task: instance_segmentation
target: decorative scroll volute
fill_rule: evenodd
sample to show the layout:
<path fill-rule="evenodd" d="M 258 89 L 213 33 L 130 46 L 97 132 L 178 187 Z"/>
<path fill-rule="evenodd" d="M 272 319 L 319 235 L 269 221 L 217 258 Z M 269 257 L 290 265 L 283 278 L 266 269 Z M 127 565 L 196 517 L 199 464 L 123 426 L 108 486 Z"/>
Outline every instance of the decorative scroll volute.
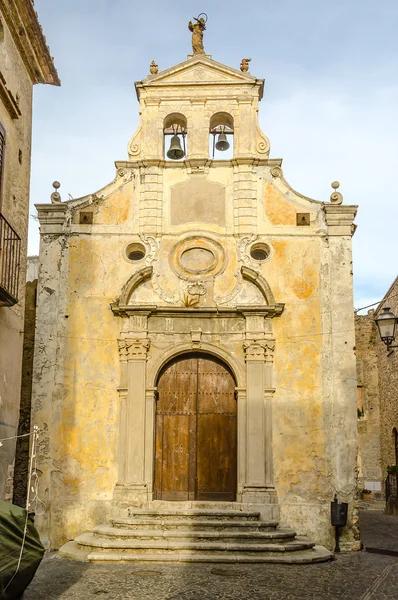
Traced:
<path fill-rule="evenodd" d="M 150 346 L 150 339 L 122 339 L 118 340 L 119 352 L 121 361 L 142 360 L 146 360 L 147 356 Z"/>

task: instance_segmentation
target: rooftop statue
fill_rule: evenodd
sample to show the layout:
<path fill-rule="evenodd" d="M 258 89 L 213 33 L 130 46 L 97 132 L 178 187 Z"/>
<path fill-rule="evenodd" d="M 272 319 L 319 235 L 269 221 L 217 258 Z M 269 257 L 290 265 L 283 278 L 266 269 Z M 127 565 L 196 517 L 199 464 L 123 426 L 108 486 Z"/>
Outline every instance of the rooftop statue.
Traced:
<path fill-rule="evenodd" d="M 200 13 L 205 15 L 206 19 L 200 15 L 196 18 L 195 16 L 193 19 L 196 23 L 189 22 L 188 25 L 189 30 L 192 32 L 192 44 L 193 54 L 205 54 L 203 43 L 203 33 L 206 28 L 207 16 L 205 13 Z"/>

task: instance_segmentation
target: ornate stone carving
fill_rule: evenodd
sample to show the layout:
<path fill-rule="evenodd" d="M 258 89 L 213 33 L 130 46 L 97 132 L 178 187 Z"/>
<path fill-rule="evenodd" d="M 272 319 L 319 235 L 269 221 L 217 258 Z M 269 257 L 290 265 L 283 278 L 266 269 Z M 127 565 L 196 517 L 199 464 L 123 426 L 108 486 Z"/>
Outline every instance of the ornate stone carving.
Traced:
<path fill-rule="evenodd" d="M 138 144 L 132 144 L 129 149 L 130 149 L 130 154 L 136 156 L 134 155 L 138 155 L 140 152 L 140 148 Z"/>
<path fill-rule="evenodd" d="M 198 305 L 199 303 L 199 296 L 193 297 L 189 296 L 188 294 L 184 294 L 182 300 L 183 307 L 184 306 L 188 308 L 192 308 Z"/>
<path fill-rule="evenodd" d="M 146 360 L 148 352 L 150 345 L 150 340 L 145 338 L 143 339 L 124 339 L 118 340 L 120 359 L 125 361 L 136 360 Z"/>
<path fill-rule="evenodd" d="M 53 184 L 52 184 L 55 191 L 51 194 L 51 203 L 52 203 L 56 204 L 61 202 L 61 196 L 58 191 L 59 188 L 61 184 L 57 181 L 54 181 Z"/>
<path fill-rule="evenodd" d="M 276 166 L 270 170 L 271 175 L 276 178 L 278 177 L 282 177 L 283 175 L 282 169 L 280 167 Z"/>
<path fill-rule="evenodd" d="M 206 295 L 207 291 L 206 287 L 200 282 L 198 282 L 188 285 L 187 290 L 188 294 L 192 296 L 202 296 Z"/>
<path fill-rule="evenodd" d="M 335 191 L 331 194 L 330 199 L 331 203 L 339 205 L 341 205 L 343 201 L 343 195 L 339 192 Z M 340 187 L 340 183 L 337 181 L 333 181 L 331 185 L 331 187 L 335 190 L 336 190 Z"/>
<path fill-rule="evenodd" d="M 201 346 L 201 340 L 202 332 L 199 328 L 199 330 L 192 330 L 191 332 L 192 348 L 200 348 Z"/>
<path fill-rule="evenodd" d="M 154 272 L 153 275 L 152 280 L 152 284 L 155 291 L 165 302 L 176 305 L 179 301 L 180 300 L 180 296 L 176 294 L 177 295 L 172 296 L 168 296 L 160 285 L 158 280 L 160 276 L 160 273 L 158 273 Z"/>
<path fill-rule="evenodd" d="M 158 240 L 152 236 L 140 233 L 139 236 L 141 240 L 147 248 L 148 251 L 145 260 L 145 265 L 149 266 L 157 260 L 159 244 Z"/>
<path fill-rule="evenodd" d="M 250 258 L 246 250 L 248 245 L 253 243 L 258 237 L 255 233 L 250 236 L 243 237 L 239 240 L 238 247 L 238 260 L 246 265 L 246 266 L 251 267 L 252 265 Z"/>
<path fill-rule="evenodd" d="M 253 339 L 251 340 L 245 340 L 243 343 L 243 348 L 245 353 L 245 357 L 246 361 L 266 361 L 264 360 L 272 361 L 275 347 L 275 340 L 259 340 Z"/>
<path fill-rule="evenodd" d="M 249 64 L 248 64 L 251 60 L 251 58 L 243 58 L 240 64 L 240 70 L 243 72 L 247 72 L 249 69 Z"/>
<path fill-rule="evenodd" d="M 153 59 L 151 63 L 149 69 L 151 74 L 153 75 L 158 73 L 158 66 Z"/>

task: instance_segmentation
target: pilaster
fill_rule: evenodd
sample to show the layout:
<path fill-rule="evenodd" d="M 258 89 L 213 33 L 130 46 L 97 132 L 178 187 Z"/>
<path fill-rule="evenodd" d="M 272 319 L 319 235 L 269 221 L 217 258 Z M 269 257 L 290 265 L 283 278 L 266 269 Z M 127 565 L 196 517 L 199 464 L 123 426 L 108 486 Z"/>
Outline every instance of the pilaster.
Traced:
<path fill-rule="evenodd" d="M 234 228 L 235 234 L 254 234 L 257 230 L 257 212 L 256 185 L 254 180 L 253 165 L 253 160 L 244 161 L 242 160 L 237 161 L 233 161 L 234 167 Z"/>
<path fill-rule="evenodd" d="M 148 418 L 147 411 L 147 402 L 145 385 L 147 356 L 150 345 L 150 340 L 142 337 L 124 337 L 118 341 L 122 375 L 126 382 L 126 388 L 121 388 L 119 392 L 121 402 L 120 413 L 120 434 L 118 460 L 120 469 L 118 482 L 115 492 L 117 497 L 123 496 L 123 501 L 146 501 L 148 497 L 147 473 L 148 469 L 145 461 L 146 426 Z"/>
<path fill-rule="evenodd" d="M 139 225 L 141 233 L 149 233 L 155 235 L 161 233 L 162 227 L 163 201 L 163 169 L 158 165 L 152 165 L 140 169 L 140 194 L 139 217 Z"/>
<path fill-rule="evenodd" d="M 272 398 L 273 390 L 269 386 L 272 375 L 271 371 L 275 344 L 275 340 L 265 337 L 265 332 L 259 332 L 259 338 L 254 338 L 250 332 L 247 339 L 243 343 L 243 348 L 245 355 L 247 374 L 246 425 L 246 459 L 245 480 L 242 497 L 243 502 L 257 504 L 276 503 L 276 494 L 273 479 L 272 450 Z"/>

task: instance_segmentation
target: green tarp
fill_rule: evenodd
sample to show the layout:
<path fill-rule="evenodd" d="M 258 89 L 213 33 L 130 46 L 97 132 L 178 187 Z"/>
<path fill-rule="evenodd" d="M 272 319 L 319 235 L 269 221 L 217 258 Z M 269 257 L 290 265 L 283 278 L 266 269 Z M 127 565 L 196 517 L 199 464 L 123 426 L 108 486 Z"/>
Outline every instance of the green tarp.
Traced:
<path fill-rule="evenodd" d="M 16 600 L 20 598 L 32 579 L 43 557 L 44 549 L 40 541 L 39 535 L 34 525 L 33 518 L 33 513 L 29 513 L 27 529 L 21 563 L 17 573 L 16 573 L 22 545 L 27 513 L 25 509 L 7 502 L 0 500 L 0 600 Z"/>

